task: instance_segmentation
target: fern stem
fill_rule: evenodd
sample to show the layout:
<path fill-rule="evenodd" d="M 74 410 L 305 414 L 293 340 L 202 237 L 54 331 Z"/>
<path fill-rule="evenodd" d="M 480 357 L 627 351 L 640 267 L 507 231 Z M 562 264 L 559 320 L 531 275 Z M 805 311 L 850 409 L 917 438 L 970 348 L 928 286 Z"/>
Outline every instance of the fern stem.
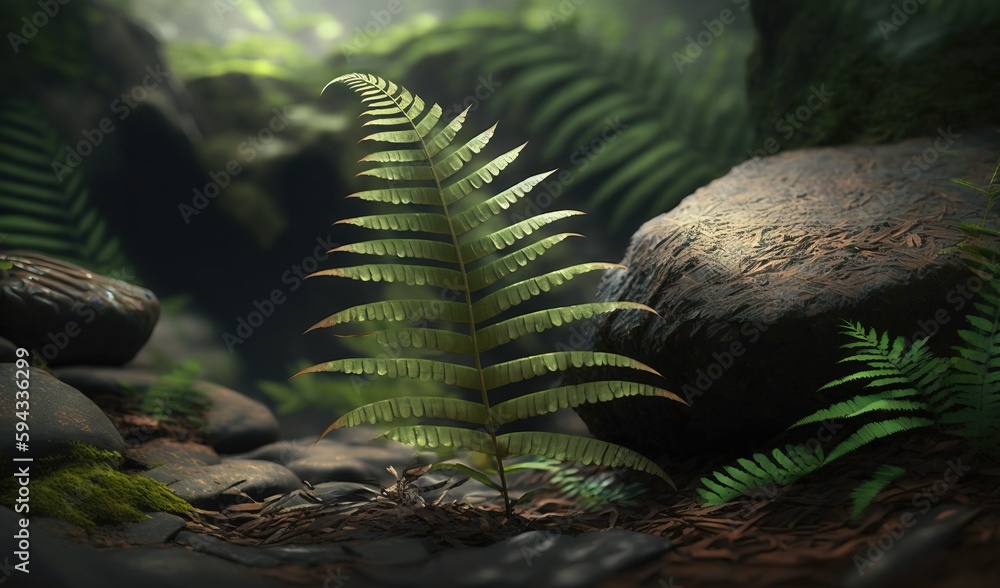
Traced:
<path fill-rule="evenodd" d="M 478 376 L 481 399 L 486 416 L 485 425 L 492 442 L 506 515 L 511 517 L 512 507 L 505 476 L 503 461 L 496 433 L 496 429 L 484 377 L 479 344 L 477 337 L 472 298 L 467 271 L 459 241 L 448 206 L 444 198 L 440 177 L 434 167 L 434 160 L 430 154 L 424 139 L 417 130 L 417 123 L 406 112 L 395 97 L 382 90 L 383 94 L 395 103 L 415 131 L 434 177 L 435 188 L 440 198 L 444 216 L 447 221 L 449 232 L 456 254 L 464 292 L 469 321 L 469 328 L 474 366 Z"/>

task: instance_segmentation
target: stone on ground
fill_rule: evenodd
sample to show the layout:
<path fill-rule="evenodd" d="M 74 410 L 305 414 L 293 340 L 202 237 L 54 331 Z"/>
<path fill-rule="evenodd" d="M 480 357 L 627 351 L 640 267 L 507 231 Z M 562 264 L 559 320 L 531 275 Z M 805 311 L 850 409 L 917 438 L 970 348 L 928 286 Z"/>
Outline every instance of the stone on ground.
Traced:
<path fill-rule="evenodd" d="M 766 443 L 798 419 L 842 397 L 817 389 L 853 366 L 836 365 L 843 356 L 841 326 L 846 319 L 911 340 L 936 333 L 945 322 L 952 332 L 972 307 L 970 299 L 978 282 L 955 253 L 940 252 L 960 242 L 959 221 L 982 220 L 985 198 L 951 180 L 958 177 L 982 186 L 989 182 L 1000 154 L 1000 136 L 995 132 L 955 135 L 942 130 L 940 135 L 884 146 L 806 149 L 745 163 L 685 199 L 677 208 L 645 223 L 633 237 L 622 263 L 629 269 L 608 272 L 599 289 L 598 299 L 645 302 L 662 316 L 630 311 L 601 317 L 592 343 L 597 350 L 624 353 L 646 362 L 665 376 L 660 383 L 689 401 L 690 407 L 660 398 L 637 398 L 581 407 L 577 410 L 597 438 L 629 446 L 651 455 L 678 458 L 738 453 Z M 950 356 L 952 341 L 939 337 L 930 339 L 933 349 Z M 828 439 L 817 426 L 803 434 Z"/>

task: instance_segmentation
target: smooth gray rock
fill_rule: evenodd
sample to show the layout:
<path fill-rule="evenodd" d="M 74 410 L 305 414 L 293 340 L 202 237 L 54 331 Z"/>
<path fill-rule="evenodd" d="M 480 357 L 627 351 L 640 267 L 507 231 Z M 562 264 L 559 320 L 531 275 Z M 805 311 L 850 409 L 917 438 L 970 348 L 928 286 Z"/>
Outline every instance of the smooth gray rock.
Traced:
<path fill-rule="evenodd" d="M 54 369 L 54 373 L 60 380 L 76 388 L 91 398 L 101 394 L 122 395 L 131 390 L 145 391 L 157 380 L 157 374 L 149 371 L 127 367 L 87 366 L 71 366 Z"/>
<path fill-rule="evenodd" d="M 314 484 L 332 481 L 347 482 L 377 481 L 390 484 L 395 478 L 385 469 L 391 465 L 399 471 L 413 464 L 417 453 L 413 448 L 383 439 L 371 439 L 371 434 L 352 437 L 328 436 L 314 444 L 316 438 L 309 438 L 271 443 L 239 456 L 251 459 L 264 459 L 285 465 L 302 479 Z"/>
<path fill-rule="evenodd" d="M 231 544 L 212 536 L 184 531 L 179 533 L 176 539 L 178 543 L 189 546 L 196 551 L 209 554 L 251 567 L 273 567 L 282 563 L 279 559 L 266 554 L 259 548 Z"/>
<path fill-rule="evenodd" d="M 138 546 L 164 544 L 171 540 L 185 525 L 185 520 L 178 516 L 168 513 L 156 512 L 150 514 L 150 518 L 134 524 L 129 525 L 125 528 L 123 538 L 128 544 Z"/>
<path fill-rule="evenodd" d="M 121 365 L 132 359 L 148 339 L 159 316 L 159 301 L 151 291 L 119 280 L 102 276 L 79 266 L 30 251 L 7 251 L 4 255 L 14 261 L 14 268 L 0 273 L 0 335 L 40 356 L 50 366 L 77 364 L 100 364 Z"/>
<path fill-rule="evenodd" d="M 621 571 L 659 556 L 670 549 L 670 543 L 662 538 L 623 530 L 614 529 L 609 531 L 586 533 L 574 537 L 538 531 L 528 532 L 486 547 L 452 549 L 437 553 L 424 565 L 415 570 L 412 566 L 358 565 L 359 573 L 386 586 L 437 586 L 446 577 L 448 586 L 456 588 L 511 588 L 527 586 L 542 586 L 554 588 L 583 588 L 597 586 Z"/>
<path fill-rule="evenodd" d="M 231 544 L 213 536 L 183 531 L 177 535 L 177 542 L 190 547 L 196 551 L 212 555 L 252 567 L 272 567 L 283 564 L 298 564 L 309 565 L 347 563 L 355 560 L 356 556 L 347 552 L 343 546 L 336 544 L 299 545 L 294 544 L 262 547 L 255 547 Z"/>
<path fill-rule="evenodd" d="M 64 453 L 71 442 L 79 442 L 122 453 L 125 448 L 123 439 L 109 419 L 92 401 L 79 391 L 59 381 L 41 369 L 30 367 L 28 410 L 28 452 L 16 451 L 14 432 L 18 418 L 14 413 L 22 409 L 17 404 L 17 382 L 24 374 L 14 363 L 0 364 L 0 430 L 8 432 L 2 443 L 2 454 L 7 457 L 17 455 L 38 458 L 43 456 Z M 9 467 L 9 459 L 5 459 L 1 467 Z"/>
<path fill-rule="evenodd" d="M 194 443 L 181 442 L 167 438 L 155 438 L 132 450 L 129 456 L 147 464 L 161 464 L 165 466 L 199 466 L 214 465 L 220 463 L 221 459 L 211 447 Z"/>
<path fill-rule="evenodd" d="M 243 566 L 176 546 L 166 547 L 140 547 L 127 549 L 99 550 L 54 533 L 44 530 L 31 521 L 28 527 L 30 534 L 30 575 L 12 569 L 13 579 L 10 586 L 58 586 L 62 588 L 91 588 L 95 586 L 140 586 L 144 588 L 163 588 L 217 586 L 239 586 L 243 588 L 278 588 L 289 584 L 262 576 Z M 4 533 L 0 539 L 0 549 L 11 565 L 18 563 L 13 533 Z M 19 515 L 5 507 L 0 507 L 0 528 L 17 529 Z"/>
<path fill-rule="evenodd" d="M 224 459 L 221 463 L 213 465 L 166 465 L 149 470 L 140 474 L 164 483 L 179 496 L 195 506 L 203 507 L 214 504 L 224 493 L 235 494 L 243 493 L 258 501 L 273 495 L 287 493 L 302 487 L 302 483 L 290 470 L 272 462 L 242 459 Z"/>
<path fill-rule="evenodd" d="M 363 564 L 382 566 L 406 566 L 421 563 L 428 559 L 430 553 L 426 541 L 409 538 L 389 538 L 358 544 L 345 546 L 345 550 L 356 557 L 359 563 Z"/>
<path fill-rule="evenodd" d="M 939 505 L 924 513 L 914 510 L 905 511 L 883 526 L 883 533 L 876 539 L 874 548 L 866 544 L 859 547 L 849 569 L 844 572 L 840 584 L 840 588 L 878 588 L 886 586 L 917 586 L 927 580 L 930 566 L 939 565 L 948 552 L 956 534 L 984 510 L 980 507 L 944 504 Z M 889 546 L 888 550 L 880 546 L 879 541 Z M 893 529 L 896 533 L 890 533 L 887 529 Z"/>
<path fill-rule="evenodd" d="M 210 405 L 203 418 L 204 424 L 202 428 L 213 448 L 219 453 L 229 454 L 247 451 L 277 440 L 279 428 L 277 418 L 267 406 L 236 391 L 214 383 L 199 380 L 194 382 L 194 389 L 204 393 Z M 159 376 L 143 369 L 75 366 L 56 370 L 60 379 L 77 387 L 89 395 L 100 393 L 121 393 L 127 388 L 143 391 L 149 388 Z"/>
<path fill-rule="evenodd" d="M 266 405 L 228 388 L 207 382 L 198 382 L 197 389 L 205 391 L 212 405 L 205 416 L 205 424 L 203 428 L 212 446 L 221 454 L 233 454 L 249 450 L 277 440 L 279 436 L 279 424 L 274 414 Z"/>

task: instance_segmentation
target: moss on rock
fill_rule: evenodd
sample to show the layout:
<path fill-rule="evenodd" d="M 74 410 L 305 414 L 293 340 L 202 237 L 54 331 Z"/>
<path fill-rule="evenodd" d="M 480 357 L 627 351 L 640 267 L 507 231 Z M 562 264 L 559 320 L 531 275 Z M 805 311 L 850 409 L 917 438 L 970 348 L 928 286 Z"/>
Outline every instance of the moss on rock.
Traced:
<path fill-rule="evenodd" d="M 159 511 L 179 514 L 191 510 L 191 505 L 175 495 L 165 484 L 148 478 L 128 474 L 120 470 L 123 460 L 120 454 L 76 442 L 68 454 L 41 459 L 33 466 L 30 485 L 30 506 L 32 514 L 57 517 L 84 528 L 89 528 L 97 524 L 114 524 L 140 521 L 147 518 L 143 511 Z M 11 478 L 4 482 L 0 491 L 4 504 L 13 507 L 17 492 L 16 482 Z"/>

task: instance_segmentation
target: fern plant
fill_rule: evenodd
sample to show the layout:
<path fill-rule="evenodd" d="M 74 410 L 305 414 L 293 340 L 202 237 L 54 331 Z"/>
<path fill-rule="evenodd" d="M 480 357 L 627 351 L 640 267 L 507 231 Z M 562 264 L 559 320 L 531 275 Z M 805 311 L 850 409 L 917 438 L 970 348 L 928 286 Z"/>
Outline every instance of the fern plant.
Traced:
<path fill-rule="evenodd" d="M 482 102 L 490 112 L 523 121 L 526 133 L 545 133 L 537 154 L 546 162 L 569 161 L 571 181 L 563 182 L 571 193 L 584 186 L 588 192 L 575 194 L 606 214 L 609 228 L 620 229 L 630 220 L 669 210 L 696 189 L 721 176 L 747 157 L 747 149 L 753 147 L 743 86 L 736 82 L 743 74 L 732 66 L 749 52 L 749 38 L 728 37 L 712 47 L 695 69 L 681 71 L 662 51 L 672 43 L 682 48 L 687 42 L 678 35 L 647 52 L 596 43 L 569 24 L 552 29 L 543 21 L 541 31 L 521 23 L 517 16 L 470 11 L 404 43 L 384 59 L 396 70 L 433 79 L 436 72 L 461 72 L 472 79 L 486 71 L 501 84 L 501 91 Z"/>
<path fill-rule="evenodd" d="M 852 502 L 851 514 L 852 518 L 856 518 L 874 499 L 885 487 L 900 477 L 905 473 L 905 469 L 900 467 L 888 464 L 881 464 L 870 479 L 858 485 L 851 494 Z"/>
<path fill-rule="evenodd" d="M 566 464 L 561 461 L 541 457 L 537 457 L 505 467 L 507 472 L 527 470 L 543 471 L 551 473 L 549 483 L 557 488 L 563 496 L 574 499 L 584 512 L 593 513 L 615 506 L 630 508 L 638 506 L 641 497 L 649 492 L 648 487 L 639 483 L 625 482 L 613 471 L 584 472 L 582 468 Z"/>
<path fill-rule="evenodd" d="M 212 404 L 205 392 L 197 388 L 197 381 L 203 370 L 201 363 L 196 360 L 188 360 L 179 364 L 175 368 L 159 377 L 144 391 L 129 385 L 123 386 L 127 395 L 141 398 L 137 408 L 140 412 L 164 421 L 174 422 L 181 418 L 196 426 L 202 425 L 201 417 Z"/>
<path fill-rule="evenodd" d="M 713 472 L 710 477 L 704 477 L 700 479 L 701 486 L 696 490 L 705 505 L 724 504 L 741 495 L 771 484 L 787 485 L 818 468 L 824 460 L 821 447 L 810 448 L 804 445 L 787 445 L 784 451 L 775 448 L 770 456 L 762 453 L 753 454 L 753 459 L 739 459 L 738 466 L 725 466 L 723 470 Z"/>
<path fill-rule="evenodd" d="M 12 249 L 30 249 L 40 251 L 103 273 L 120 272 L 126 264 L 126 259 L 118 239 L 109 234 L 106 221 L 90 200 L 80 165 L 65 174 L 61 182 L 54 174 L 53 163 L 65 163 L 60 152 L 63 146 L 51 125 L 38 110 L 19 100 L 6 103 L 0 115 L 0 233 L 6 233 L 1 247 Z"/>
<path fill-rule="evenodd" d="M 392 82 L 367 74 L 352 73 L 334 79 L 330 84 L 344 84 L 361 96 L 368 125 L 383 129 L 364 138 L 392 146 L 361 159 L 372 166 L 358 174 L 386 180 L 390 187 L 359 192 L 350 197 L 394 207 L 392 212 L 346 219 L 337 222 L 375 231 L 390 231 L 392 236 L 340 246 L 339 252 L 403 259 L 411 263 L 374 263 L 316 271 L 314 275 L 450 289 L 463 299 L 459 302 L 421 298 L 383 300 L 344 309 L 318 322 L 310 330 L 350 323 L 378 322 L 381 326 L 366 334 L 383 348 L 405 353 L 427 350 L 456 357 L 448 360 L 407 357 L 364 357 L 332 360 L 296 373 L 335 372 L 433 381 L 477 392 L 478 402 L 451 397 L 397 397 L 368 404 L 344 414 L 326 429 L 321 437 L 336 429 L 366 424 L 391 425 L 384 437 L 418 447 L 471 450 L 491 456 L 496 477 L 459 463 L 438 463 L 434 468 L 460 471 L 500 492 L 508 515 L 513 511 L 503 461 L 513 457 L 538 455 L 554 459 L 610 466 L 626 466 L 658 476 L 673 485 L 666 473 L 654 462 L 632 450 L 595 439 L 538 431 L 499 432 L 500 426 L 572 406 L 635 395 L 656 396 L 684 402 L 673 393 L 652 385 L 620 380 L 590 382 L 534 392 L 497 403 L 494 397 L 505 387 L 568 369 L 603 366 L 657 373 L 645 364 L 623 355 L 589 351 L 561 351 L 490 363 L 488 355 L 517 339 L 574 321 L 618 310 L 655 311 L 644 305 L 628 302 L 591 303 L 516 314 L 511 309 L 582 274 L 622 266 L 599 262 L 574 265 L 511 283 L 509 279 L 573 234 L 563 233 L 537 239 L 545 226 L 581 213 L 574 211 L 547 212 L 509 226 L 490 227 L 489 223 L 552 172 L 535 175 L 489 197 L 478 192 L 516 159 L 523 145 L 468 170 L 465 166 L 488 145 L 496 125 L 460 145 L 453 144 L 465 121 L 465 111 L 450 121 L 442 121 L 442 110 Z M 416 418 L 444 419 L 466 425 L 401 424 Z M 447 328 L 399 326 L 400 321 L 430 320 Z"/>
<path fill-rule="evenodd" d="M 988 199 L 982 223 L 961 223 L 960 228 L 967 238 L 958 245 L 971 269 L 984 278 L 974 312 L 965 316 L 967 328 L 957 331 L 962 343 L 954 347 L 955 354 L 948 359 L 936 357 L 927 347 L 929 336 L 909 344 L 903 337 L 892 338 L 856 323 L 846 322 L 843 333 L 854 340 L 841 347 L 853 352 L 841 361 L 862 363 L 861 369 L 825 385 L 819 390 L 864 382 L 864 393 L 822 409 L 794 423 L 792 428 L 832 419 L 875 418 L 859 427 L 830 451 L 819 465 L 826 465 L 874 441 L 917 428 L 932 427 L 963 438 L 975 449 L 1000 456 L 1000 271 L 1000 247 L 984 239 L 1000 237 L 1000 231 L 987 226 L 988 215 L 1000 192 L 997 182 L 1000 166 L 999 161 L 989 184 L 983 188 L 961 179 L 955 182 L 974 189 Z M 697 490 L 706 502 L 726 502 L 754 485 L 781 480 L 770 472 L 756 478 L 747 460 L 741 460 L 742 470 L 731 467 L 726 471 L 738 484 L 728 484 L 736 493 L 719 493 L 708 478 L 702 478 L 702 487 Z M 885 465 L 877 471 L 873 481 L 862 484 L 854 493 L 856 515 L 881 488 L 902 473 Z"/>

